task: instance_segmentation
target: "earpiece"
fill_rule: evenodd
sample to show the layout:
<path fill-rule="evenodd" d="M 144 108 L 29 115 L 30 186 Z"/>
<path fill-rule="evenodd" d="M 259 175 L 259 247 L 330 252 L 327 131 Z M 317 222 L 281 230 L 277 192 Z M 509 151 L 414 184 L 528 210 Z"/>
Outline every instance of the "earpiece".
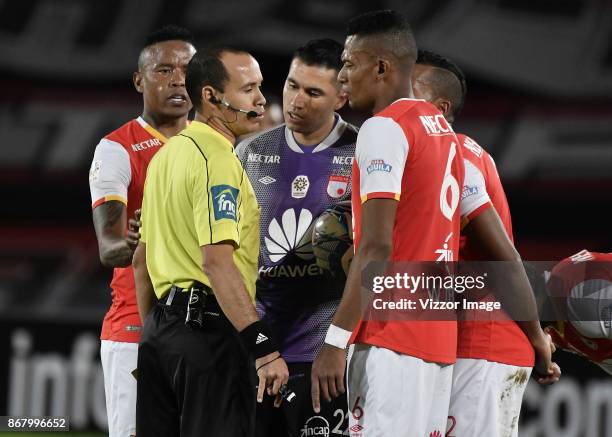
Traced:
<path fill-rule="evenodd" d="M 209 99 L 210 102 L 214 104 L 218 104 L 222 102 L 214 95 L 211 95 Z"/>
<path fill-rule="evenodd" d="M 384 66 L 382 62 L 379 62 L 378 70 L 378 74 L 380 74 L 384 73 Z"/>

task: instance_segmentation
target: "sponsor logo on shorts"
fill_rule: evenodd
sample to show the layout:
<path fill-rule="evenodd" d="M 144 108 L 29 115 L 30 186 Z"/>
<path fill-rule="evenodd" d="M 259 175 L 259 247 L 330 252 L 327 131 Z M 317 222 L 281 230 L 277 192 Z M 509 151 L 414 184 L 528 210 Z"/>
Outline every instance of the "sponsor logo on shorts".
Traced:
<path fill-rule="evenodd" d="M 387 163 L 382 159 L 373 159 L 375 160 L 371 160 L 370 164 L 367 168 L 367 173 L 370 174 L 377 171 L 385 172 L 390 173 L 392 169 L 392 165 L 391 165 Z"/>
<path fill-rule="evenodd" d="M 440 431 L 439 430 L 435 430 L 429 433 L 429 437 L 442 437 L 442 435 Z"/>
<path fill-rule="evenodd" d="M 330 437 L 330 428 L 329 423 L 324 417 L 320 416 L 311 416 L 305 423 L 301 430 L 300 437 Z"/>
<path fill-rule="evenodd" d="M 359 424 L 355 424 L 349 428 L 350 434 L 351 437 L 360 437 L 362 436 L 362 432 L 361 431 L 365 428 Z"/>

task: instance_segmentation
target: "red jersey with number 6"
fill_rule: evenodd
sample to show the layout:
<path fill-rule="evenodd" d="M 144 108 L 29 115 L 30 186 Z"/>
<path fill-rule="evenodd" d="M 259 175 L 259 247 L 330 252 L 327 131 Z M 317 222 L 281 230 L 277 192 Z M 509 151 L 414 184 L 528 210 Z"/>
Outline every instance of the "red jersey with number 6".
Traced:
<path fill-rule="evenodd" d="M 369 231 L 361 226 L 361 205 L 371 199 L 395 199 L 398 203 L 393 232 L 391 262 L 406 261 L 455 261 L 459 249 L 460 205 L 465 171 L 461 150 L 453 130 L 436 108 L 423 100 L 400 99 L 365 122 L 358 134 L 353 171 L 353 185 L 352 202 L 354 223 L 355 249 L 359 246 L 362 235 Z M 352 341 L 382 347 L 425 360 L 442 363 L 454 363 L 456 355 L 456 322 L 451 320 L 439 321 L 401 321 L 369 320 L 366 315 L 354 329 Z M 461 213 L 466 214 L 481 206 L 475 195 L 465 201 L 475 204 Z"/>

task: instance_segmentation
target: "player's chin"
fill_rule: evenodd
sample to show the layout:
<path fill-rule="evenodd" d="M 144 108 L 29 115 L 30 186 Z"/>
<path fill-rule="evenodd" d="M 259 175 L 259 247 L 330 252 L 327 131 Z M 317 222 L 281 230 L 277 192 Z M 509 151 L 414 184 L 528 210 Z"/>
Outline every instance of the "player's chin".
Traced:
<path fill-rule="evenodd" d="M 180 105 L 176 104 L 165 105 L 163 113 L 166 117 L 174 117 L 179 118 L 187 115 L 191 109 L 192 106 L 190 102 L 186 102 Z"/>

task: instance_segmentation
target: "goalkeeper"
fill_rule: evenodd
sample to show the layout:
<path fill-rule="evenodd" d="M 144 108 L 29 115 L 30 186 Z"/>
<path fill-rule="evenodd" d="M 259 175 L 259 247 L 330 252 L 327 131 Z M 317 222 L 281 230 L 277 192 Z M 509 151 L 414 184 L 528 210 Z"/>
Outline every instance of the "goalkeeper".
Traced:
<path fill-rule="evenodd" d="M 350 179 L 357 129 L 346 122 L 336 113 L 347 101 L 336 80 L 341 64 L 342 45 L 329 38 L 309 42 L 295 51 L 283 90 L 283 112 L 285 123 L 243 141 L 237 148 L 237 152 L 255 191 L 261 210 L 261 241 L 257 287 L 257 310 L 271 328 L 276 339 L 281 341 L 281 352 L 290 369 L 289 388 L 297 394 L 291 403 L 284 403 L 280 409 L 273 408 L 271 401 L 257 407 L 257 436 L 342 435 L 346 430 L 346 396 L 340 397 L 324 405 L 320 413 L 313 412 L 310 394 L 310 367 L 321 346 L 343 291 L 344 281 L 340 275 L 333 276 L 318 266 L 314 258 L 311 245 L 312 225 L 316 217 L 333 205 L 350 199 L 351 190 Z"/>

